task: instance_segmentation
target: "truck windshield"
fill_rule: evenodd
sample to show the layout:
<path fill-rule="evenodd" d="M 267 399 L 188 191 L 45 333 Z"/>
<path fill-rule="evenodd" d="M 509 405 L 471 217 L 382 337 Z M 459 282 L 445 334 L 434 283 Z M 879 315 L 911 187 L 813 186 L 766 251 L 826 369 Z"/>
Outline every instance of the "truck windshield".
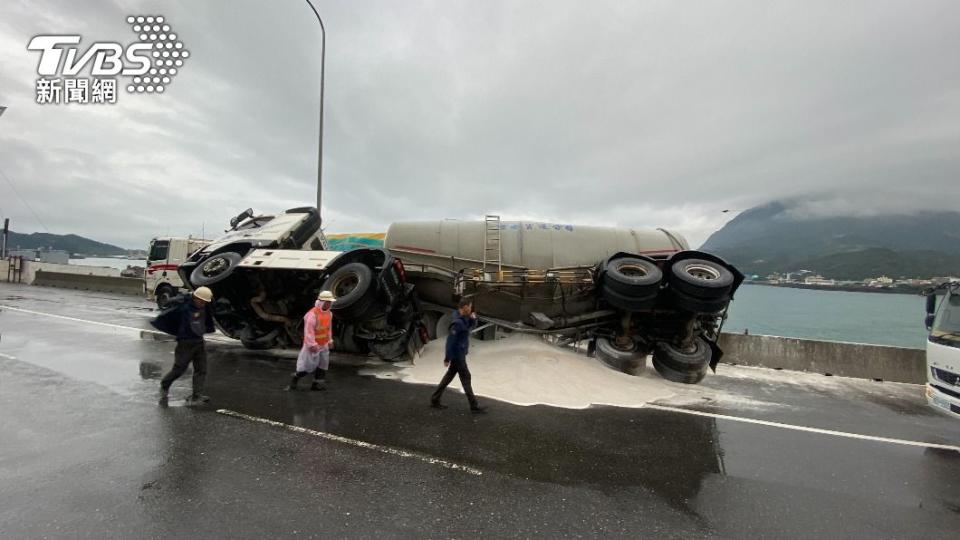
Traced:
<path fill-rule="evenodd" d="M 939 309 L 935 318 L 931 333 L 931 337 L 960 342 L 960 293 L 956 292 L 949 292 L 942 301 Z"/>
<path fill-rule="evenodd" d="M 166 260 L 168 255 L 169 241 L 163 240 L 160 240 L 151 242 L 150 251 L 148 257 L 148 261 Z"/>

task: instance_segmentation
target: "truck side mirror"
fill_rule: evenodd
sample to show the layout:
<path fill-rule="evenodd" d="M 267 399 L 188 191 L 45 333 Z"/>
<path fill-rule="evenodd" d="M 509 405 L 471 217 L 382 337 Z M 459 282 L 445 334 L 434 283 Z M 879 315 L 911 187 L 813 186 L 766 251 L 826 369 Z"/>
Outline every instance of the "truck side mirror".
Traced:
<path fill-rule="evenodd" d="M 927 314 L 925 318 L 925 323 L 927 331 L 931 330 L 934 322 L 935 316 L 934 314 Z"/>
<path fill-rule="evenodd" d="M 235 229 L 242 221 L 250 217 L 252 217 L 253 213 L 252 208 L 245 209 L 245 211 L 230 220 L 231 229 Z"/>
<path fill-rule="evenodd" d="M 936 310 L 936 294 L 929 294 L 926 298 L 926 313 L 929 315 L 933 315 Z"/>

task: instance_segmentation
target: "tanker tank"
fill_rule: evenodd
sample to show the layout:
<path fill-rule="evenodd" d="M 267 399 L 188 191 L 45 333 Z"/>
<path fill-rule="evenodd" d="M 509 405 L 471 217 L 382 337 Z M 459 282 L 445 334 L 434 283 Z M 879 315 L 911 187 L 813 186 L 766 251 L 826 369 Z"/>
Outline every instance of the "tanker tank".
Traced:
<path fill-rule="evenodd" d="M 682 235 L 663 229 L 633 229 L 519 221 L 502 221 L 496 216 L 488 216 L 482 221 L 439 220 L 393 223 L 385 235 L 385 247 L 404 264 L 406 280 L 413 285 L 424 307 L 425 325 L 432 339 L 444 336 L 459 298 L 469 298 L 482 319 L 496 331 L 537 333 L 552 337 L 554 343 L 565 345 L 588 341 L 588 351 L 614 366 L 634 374 L 641 369 L 652 351 L 654 368 L 669 381 L 698 383 L 722 353 L 716 343 L 726 309 L 743 277 L 734 267 L 712 254 L 691 250 Z"/>
<path fill-rule="evenodd" d="M 619 252 L 646 255 L 655 258 L 664 257 L 689 248 L 687 242 L 680 234 L 661 229 L 634 229 L 517 221 L 504 221 L 497 224 L 500 237 L 500 262 L 506 266 L 539 269 L 592 266 Z M 487 224 L 483 221 L 444 220 L 440 221 L 401 222 L 390 225 L 385 238 L 385 247 L 401 256 L 405 263 L 436 265 L 454 271 L 475 266 L 484 260 L 484 250 Z"/>

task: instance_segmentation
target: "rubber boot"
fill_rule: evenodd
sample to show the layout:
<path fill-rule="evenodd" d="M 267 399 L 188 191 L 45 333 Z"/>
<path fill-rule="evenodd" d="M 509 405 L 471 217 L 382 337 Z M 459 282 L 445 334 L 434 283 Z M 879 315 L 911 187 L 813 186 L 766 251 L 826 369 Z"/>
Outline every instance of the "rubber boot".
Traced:
<path fill-rule="evenodd" d="M 291 379 L 289 386 L 288 385 L 287 390 L 292 391 L 293 391 L 297 390 L 298 380 L 299 382 L 299 377 L 295 374 L 294 374 Z"/>

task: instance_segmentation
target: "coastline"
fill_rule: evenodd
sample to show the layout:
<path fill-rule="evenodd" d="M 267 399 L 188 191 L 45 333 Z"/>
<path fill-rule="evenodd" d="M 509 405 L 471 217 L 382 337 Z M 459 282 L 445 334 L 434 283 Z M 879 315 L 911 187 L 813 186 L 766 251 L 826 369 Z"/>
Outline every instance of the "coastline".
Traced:
<path fill-rule="evenodd" d="M 923 288 L 921 287 L 887 287 L 883 288 L 862 286 L 846 285 L 829 286 L 804 284 L 800 283 L 779 284 L 766 282 L 754 281 L 743 281 L 744 284 L 772 287 L 804 289 L 813 290 L 874 293 L 887 294 L 919 295 Z"/>

